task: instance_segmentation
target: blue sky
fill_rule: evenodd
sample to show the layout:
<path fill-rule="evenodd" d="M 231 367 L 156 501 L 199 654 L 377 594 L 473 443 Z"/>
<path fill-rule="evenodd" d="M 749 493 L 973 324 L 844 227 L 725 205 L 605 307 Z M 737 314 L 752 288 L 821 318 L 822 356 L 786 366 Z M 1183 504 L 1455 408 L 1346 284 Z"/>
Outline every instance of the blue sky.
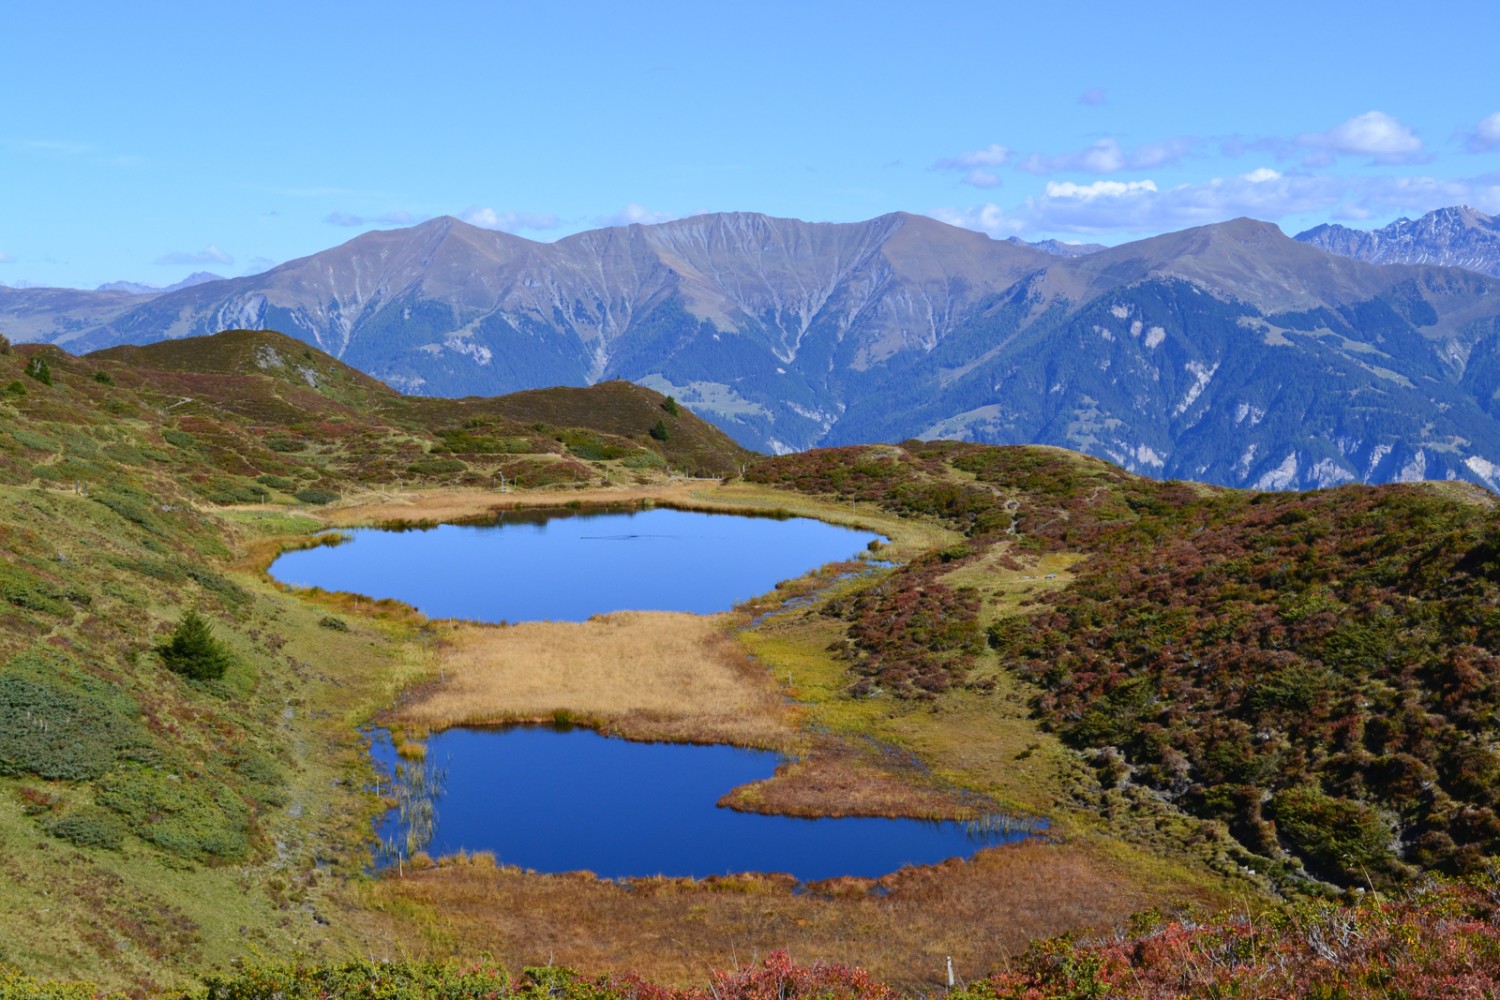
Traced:
<path fill-rule="evenodd" d="M 1113 243 L 1244 214 L 1274 221 L 1290 234 L 1325 220 L 1367 227 L 1459 202 L 1500 214 L 1500 84 L 1489 53 L 1500 34 L 1500 4 L 1270 1 L 1247 5 L 1160 2 L 1043 4 L 951 2 L 926 11 L 911 3 L 438 3 L 107 4 L 0 0 L 0 283 L 88 287 L 119 278 L 164 286 L 196 270 L 243 275 L 338 244 L 362 232 L 449 214 L 544 242 L 597 226 L 738 209 L 819 221 L 853 221 L 904 209 L 994 234 Z"/>

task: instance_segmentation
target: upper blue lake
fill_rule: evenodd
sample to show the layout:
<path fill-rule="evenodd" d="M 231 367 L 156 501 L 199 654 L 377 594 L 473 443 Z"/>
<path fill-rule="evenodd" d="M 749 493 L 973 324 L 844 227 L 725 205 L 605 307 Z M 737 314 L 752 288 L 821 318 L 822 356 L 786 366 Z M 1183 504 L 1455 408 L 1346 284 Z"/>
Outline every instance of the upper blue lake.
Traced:
<path fill-rule="evenodd" d="M 781 519 L 659 509 L 576 513 L 556 509 L 509 512 L 484 525 L 446 525 L 417 529 L 354 529 L 349 543 L 285 553 L 272 564 L 269 574 L 282 583 L 401 600 L 431 617 L 485 621 L 583 621 L 596 614 L 625 610 L 670 610 L 705 614 L 719 612 L 826 563 L 853 558 L 880 536 L 805 518 Z"/>
<path fill-rule="evenodd" d="M 435 857 L 466 850 L 493 850 L 499 862 L 547 872 L 586 870 L 607 878 L 660 875 L 694 877 L 740 872 L 783 872 L 805 882 L 845 875 L 879 877 L 908 864 L 931 864 L 1034 834 L 1027 823 L 1012 827 L 883 818 L 802 818 L 739 812 L 716 804 L 736 786 L 770 777 L 781 759 L 778 754 L 732 747 L 630 742 L 580 729 L 561 731 L 540 726 L 502 729 L 449 729 L 427 739 L 427 766 L 439 771 L 436 822 L 426 849 Z M 393 811 L 378 828 L 379 837 L 401 843 L 404 829 Z M 371 749 L 388 774 L 396 762 L 388 740 L 381 738 Z"/>

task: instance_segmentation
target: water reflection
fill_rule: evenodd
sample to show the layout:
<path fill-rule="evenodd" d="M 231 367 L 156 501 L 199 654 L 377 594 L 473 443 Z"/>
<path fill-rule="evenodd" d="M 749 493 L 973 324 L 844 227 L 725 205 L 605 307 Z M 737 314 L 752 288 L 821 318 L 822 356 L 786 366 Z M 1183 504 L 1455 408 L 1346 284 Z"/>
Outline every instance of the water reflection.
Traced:
<path fill-rule="evenodd" d="M 282 583 L 400 599 L 429 615 L 482 621 L 585 620 L 593 615 L 620 610 L 665 610 L 713 614 L 827 563 L 855 558 L 880 536 L 804 518 L 776 519 L 658 509 L 624 512 L 572 514 L 555 510 L 508 512 L 493 525 L 432 525 L 417 531 L 356 529 L 349 543 L 284 553 L 271 565 L 270 574 Z"/>

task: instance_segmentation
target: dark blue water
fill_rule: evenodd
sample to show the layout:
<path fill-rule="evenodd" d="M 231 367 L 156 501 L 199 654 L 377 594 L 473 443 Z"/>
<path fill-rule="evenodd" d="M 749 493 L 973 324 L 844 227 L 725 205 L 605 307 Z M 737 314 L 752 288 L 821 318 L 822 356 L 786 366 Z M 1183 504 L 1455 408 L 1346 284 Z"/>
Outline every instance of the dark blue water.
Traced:
<path fill-rule="evenodd" d="M 730 747 L 631 742 L 588 731 L 522 727 L 498 730 L 453 729 L 430 737 L 426 761 L 445 772 L 429 854 L 440 856 L 461 850 L 493 850 L 499 862 L 547 872 L 586 870 L 607 878 L 657 875 L 698 877 L 735 872 L 785 872 L 807 882 L 842 875 L 879 877 L 907 864 L 930 864 L 1026 836 L 1029 830 L 978 831 L 965 824 L 871 818 L 809 819 L 742 813 L 715 805 L 735 786 L 769 777 L 780 760 L 778 754 Z M 388 741 L 377 740 L 372 752 L 389 773 L 395 758 Z M 382 838 L 397 837 L 399 824 L 393 815 L 378 830 Z"/>
<path fill-rule="evenodd" d="M 285 553 L 271 565 L 270 574 L 283 583 L 399 599 L 428 615 L 482 621 L 585 620 L 595 614 L 624 610 L 665 610 L 716 613 L 826 563 L 852 558 L 879 536 L 804 518 L 775 519 L 654 509 L 645 511 L 584 514 L 522 512 L 483 526 L 446 525 L 418 530 L 357 529 L 348 544 Z"/>

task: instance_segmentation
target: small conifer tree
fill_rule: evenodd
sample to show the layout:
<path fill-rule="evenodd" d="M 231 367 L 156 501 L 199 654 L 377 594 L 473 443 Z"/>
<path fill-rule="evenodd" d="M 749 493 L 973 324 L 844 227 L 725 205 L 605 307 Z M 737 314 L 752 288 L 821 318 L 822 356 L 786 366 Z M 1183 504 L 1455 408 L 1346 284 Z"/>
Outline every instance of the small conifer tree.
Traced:
<path fill-rule="evenodd" d="M 234 661 L 233 655 L 212 633 L 211 624 L 194 610 L 189 609 L 183 615 L 168 642 L 155 649 L 169 669 L 195 680 L 211 680 L 221 678 Z"/>
<path fill-rule="evenodd" d="M 650 430 L 649 433 L 652 438 L 658 441 L 666 441 L 669 436 L 668 430 L 663 420 L 659 419 Z"/>
<path fill-rule="evenodd" d="M 668 394 L 661 405 L 661 409 L 674 417 L 679 415 L 679 407 L 674 397 Z"/>

